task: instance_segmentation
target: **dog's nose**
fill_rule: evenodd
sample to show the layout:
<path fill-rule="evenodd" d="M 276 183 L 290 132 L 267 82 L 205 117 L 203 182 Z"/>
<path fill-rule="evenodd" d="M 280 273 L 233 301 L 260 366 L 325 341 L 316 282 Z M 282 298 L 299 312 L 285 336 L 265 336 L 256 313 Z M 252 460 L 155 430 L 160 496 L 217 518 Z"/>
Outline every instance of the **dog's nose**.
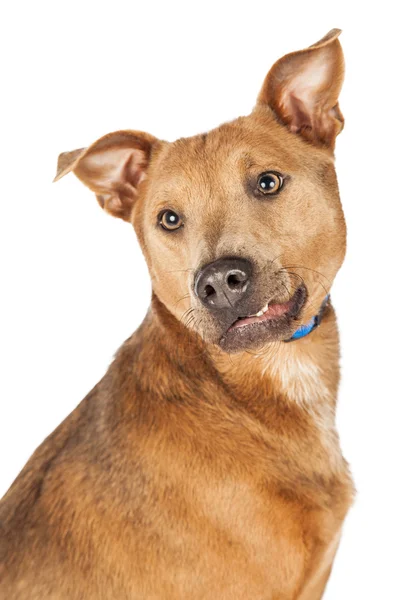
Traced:
<path fill-rule="evenodd" d="M 195 278 L 194 290 L 196 295 L 205 306 L 210 309 L 214 309 L 233 308 L 243 297 L 248 289 L 251 277 L 252 269 L 251 263 L 247 259 L 239 258 L 221 258 L 207 265 L 198 272 Z"/>

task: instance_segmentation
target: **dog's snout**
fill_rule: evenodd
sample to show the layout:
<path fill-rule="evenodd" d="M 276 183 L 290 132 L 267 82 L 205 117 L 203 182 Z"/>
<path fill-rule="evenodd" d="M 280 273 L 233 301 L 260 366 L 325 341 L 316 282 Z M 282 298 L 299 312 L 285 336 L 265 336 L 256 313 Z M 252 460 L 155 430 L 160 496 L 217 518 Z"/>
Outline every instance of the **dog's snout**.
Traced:
<path fill-rule="evenodd" d="M 221 258 L 207 265 L 198 272 L 196 276 L 194 289 L 195 293 L 200 300 L 207 308 L 214 309 L 233 308 L 243 297 L 247 292 L 251 278 L 252 268 L 250 261 L 242 258 Z"/>

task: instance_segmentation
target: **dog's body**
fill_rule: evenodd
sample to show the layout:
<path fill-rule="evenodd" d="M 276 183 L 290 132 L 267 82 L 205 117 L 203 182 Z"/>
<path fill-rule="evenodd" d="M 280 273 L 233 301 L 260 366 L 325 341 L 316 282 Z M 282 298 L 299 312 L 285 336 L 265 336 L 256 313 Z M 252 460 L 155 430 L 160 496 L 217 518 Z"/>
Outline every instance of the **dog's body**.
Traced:
<path fill-rule="evenodd" d="M 320 327 L 304 338 L 286 343 L 298 326 L 316 314 L 345 254 L 345 227 L 338 197 L 332 157 L 333 140 L 341 125 L 329 123 L 324 113 L 341 122 L 337 101 L 343 69 L 336 30 L 310 49 L 281 59 L 269 74 L 253 114 L 201 136 L 168 144 L 134 131 L 108 135 L 89 148 L 60 157 L 60 176 L 72 170 L 95 192 L 101 205 L 113 214 L 134 222 L 152 276 L 154 292 L 151 309 L 140 329 L 122 346 L 105 377 L 75 410 L 37 450 L 6 495 L 0 507 L 2 546 L 1 596 L 10 600 L 69 599 L 248 599 L 317 600 L 322 597 L 339 540 L 343 520 L 352 500 L 353 486 L 340 449 L 334 423 L 338 379 L 338 337 L 333 309 L 328 303 Z M 326 62 L 335 74 L 329 86 L 319 86 L 319 99 L 328 90 L 328 100 L 317 118 L 306 119 L 309 89 L 299 102 L 296 94 L 277 100 L 277 89 L 283 85 L 287 60 L 301 72 L 303 60 L 316 61 L 317 71 Z M 247 192 L 253 180 L 250 172 L 263 171 L 264 179 L 256 178 L 258 199 L 243 200 L 242 181 Z M 260 200 L 264 183 L 283 187 L 279 199 Z M 269 299 L 269 309 L 256 310 Z M 260 227 L 267 212 L 268 228 Z M 206 203 L 195 212 L 200 198 Z"/>

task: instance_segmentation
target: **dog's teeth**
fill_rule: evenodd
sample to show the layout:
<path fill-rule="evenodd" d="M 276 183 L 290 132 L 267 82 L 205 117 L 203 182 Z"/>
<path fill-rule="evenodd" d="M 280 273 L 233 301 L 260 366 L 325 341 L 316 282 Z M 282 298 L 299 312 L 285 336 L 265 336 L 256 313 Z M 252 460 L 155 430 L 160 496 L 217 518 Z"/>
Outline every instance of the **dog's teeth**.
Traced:
<path fill-rule="evenodd" d="M 261 317 L 264 313 L 268 311 L 268 303 L 254 316 L 259 317 Z"/>

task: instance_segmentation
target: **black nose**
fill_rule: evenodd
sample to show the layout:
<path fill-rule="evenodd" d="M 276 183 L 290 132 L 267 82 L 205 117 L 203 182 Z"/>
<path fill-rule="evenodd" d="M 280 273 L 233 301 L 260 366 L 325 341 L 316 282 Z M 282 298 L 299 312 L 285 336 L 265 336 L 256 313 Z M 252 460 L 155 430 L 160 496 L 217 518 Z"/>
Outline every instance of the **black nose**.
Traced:
<path fill-rule="evenodd" d="M 199 299 L 207 308 L 214 309 L 233 308 L 243 297 L 248 289 L 250 283 L 252 270 L 250 261 L 242 258 L 221 258 L 207 265 L 196 274 L 194 290 Z"/>

